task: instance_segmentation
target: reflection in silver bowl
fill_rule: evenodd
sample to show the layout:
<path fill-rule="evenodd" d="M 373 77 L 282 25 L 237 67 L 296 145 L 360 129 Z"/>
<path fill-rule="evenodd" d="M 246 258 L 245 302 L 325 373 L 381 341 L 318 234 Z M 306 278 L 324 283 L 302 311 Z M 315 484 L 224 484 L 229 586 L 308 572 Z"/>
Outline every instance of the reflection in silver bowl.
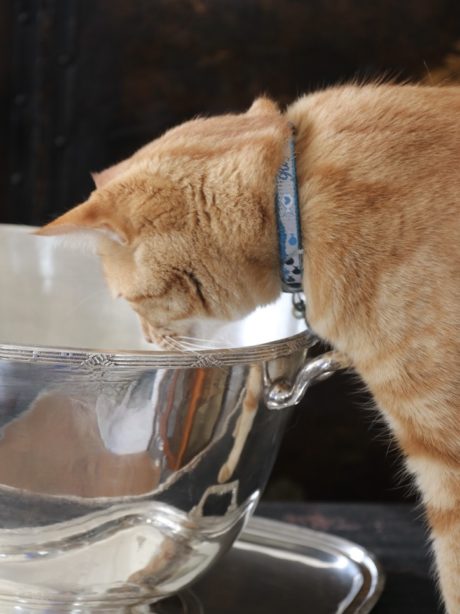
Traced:
<path fill-rule="evenodd" d="M 263 398 L 269 381 L 293 381 L 304 363 L 309 340 L 303 323 L 293 317 L 288 296 L 238 323 L 223 327 L 205 349 L 192 348 L 189 352 L 153 352 L 142 339 L 135 316 L 124 303 L 109 298 L 95 257 L 56 247 L 51 240 L 34 237 L 24 228 L 0 225 L 0 608 L 2 612 L 66 612 L 109 611 L 165 597 L 188 585 L 230 547 L 253 510 L 271 470 L 289 411 L 268 411 Z"/>

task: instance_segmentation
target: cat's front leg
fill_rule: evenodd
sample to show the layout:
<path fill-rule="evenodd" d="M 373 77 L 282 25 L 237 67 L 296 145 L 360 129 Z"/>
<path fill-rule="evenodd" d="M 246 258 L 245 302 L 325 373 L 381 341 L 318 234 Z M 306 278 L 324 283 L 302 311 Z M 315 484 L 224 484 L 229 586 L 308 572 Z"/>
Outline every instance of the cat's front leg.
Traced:
<path fill-rule="evenodd" d="M 435 555 L 439 584 L 448 614 L 460 614 L 460 466 L 455 466 L 455 462 L 448 463 L 444 460 L 431 458 L 420 453 L 415 456 L 409 456 L 407 462 L 408 467 L 414 475 L 422 493 L 428 521 L 430 525 L 433 548 Z"/>
<path fill-rule="evenodd" d="M 420 337 L 415 335 L 412 342 L 389 348 L 382 345 L 378 355 L 358 358 L 357 370 L 368 386 L 405 455 L 407 468 L 414 477 L 422 496 L 431 532 L 431 539 L 436 560 L 438 581 L 448 614 L 460 614 L 460 411 L 457 378 L 451 375 L 456 372 L 455 365 L 446 359 L 457 351 L 451 352 L 448 338 L 444 344 L 444 352 L 434 351 L 430 354 L 421 351 L 418 345 Z"/>
<path fill-rule="evenodd" d="M 439 404 L 434 405 L 426 400 L 427 391 L 411 401 L 409 413 L 401 410 L 405 405 L 400 394 L 398 399 L 393 393 L 394 401 L 393 405 L 386 398 L 390 410 L 384 412 L 406 456 L 406 465 L 409 471 L 414 477 L 422 497 L 428 522 L 430 526 L 430 535 L 435 556 L 438 582 L 448 614 L 460 614 L 460 426 L 457 422 L 458 413 L 445 398 L 443 404 L 438 396 Z M 387 385 L 387 389 L 391 389 L 391 385 Z"/>

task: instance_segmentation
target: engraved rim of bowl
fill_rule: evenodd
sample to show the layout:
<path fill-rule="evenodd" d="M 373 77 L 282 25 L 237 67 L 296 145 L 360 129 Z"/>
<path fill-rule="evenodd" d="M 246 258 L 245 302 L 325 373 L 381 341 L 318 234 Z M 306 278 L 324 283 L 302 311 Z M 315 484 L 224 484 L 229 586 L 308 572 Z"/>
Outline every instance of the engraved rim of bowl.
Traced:
<path fill-rule="evenodd" d="M 0 343 L 0 361 L 7 361 L 46 364 L 54 364 L 91 370 L 101 368 L 198 368 L 210 368 L 269 361 L 307 349 L 311 344 L 310 336 L 306 330 L 293 336 L 262 344 L 244 347 L 202 350 L 198 351 L 136 351 L 106 350 L 20 345 Z"/>

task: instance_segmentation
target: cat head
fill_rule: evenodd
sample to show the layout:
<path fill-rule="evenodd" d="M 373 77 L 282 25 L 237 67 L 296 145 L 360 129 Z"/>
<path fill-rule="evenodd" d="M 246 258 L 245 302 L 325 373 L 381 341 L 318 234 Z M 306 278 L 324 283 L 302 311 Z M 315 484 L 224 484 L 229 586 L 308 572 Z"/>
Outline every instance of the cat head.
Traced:
<path fill-rule="evenodd" d="M 275 180 L 289 134 L 289 126 L 273 102 L 263 98 L 257 100 L 246 113 L 193 120 L 171 130 L 138 151 L 130 158 L 94 176 L 96 188 L 88 200 L 37 231 L 41 235 L 64 235 L 73 241 L 88 236 L 96 241 L 107 282 L 114 295 L 126 299 L 140 317 L 146 338 L 152 340 L 167 334 L 184 334 L 195 321 L 205 318 L 229 320 L 244 316 L 258 305 L 270 302 L 280 294 L 280 288 L 275 209 Z"/>

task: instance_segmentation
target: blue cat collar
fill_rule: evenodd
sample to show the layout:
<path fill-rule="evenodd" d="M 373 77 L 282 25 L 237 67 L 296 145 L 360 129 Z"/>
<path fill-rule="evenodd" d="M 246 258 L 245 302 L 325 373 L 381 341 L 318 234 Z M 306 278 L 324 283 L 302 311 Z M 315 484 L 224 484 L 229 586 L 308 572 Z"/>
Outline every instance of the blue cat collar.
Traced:
<path fill-rule="evenodd" d="M 302 291 L 303 269 L 303 255 L 298 194 L 295 153 L 295 142 L 293 131 L 286 145 L 286 158 L 278 172 L 276 180 L 276 212 L 278 235 L 282 289 L 284 292 L 297 293 Z"/>

